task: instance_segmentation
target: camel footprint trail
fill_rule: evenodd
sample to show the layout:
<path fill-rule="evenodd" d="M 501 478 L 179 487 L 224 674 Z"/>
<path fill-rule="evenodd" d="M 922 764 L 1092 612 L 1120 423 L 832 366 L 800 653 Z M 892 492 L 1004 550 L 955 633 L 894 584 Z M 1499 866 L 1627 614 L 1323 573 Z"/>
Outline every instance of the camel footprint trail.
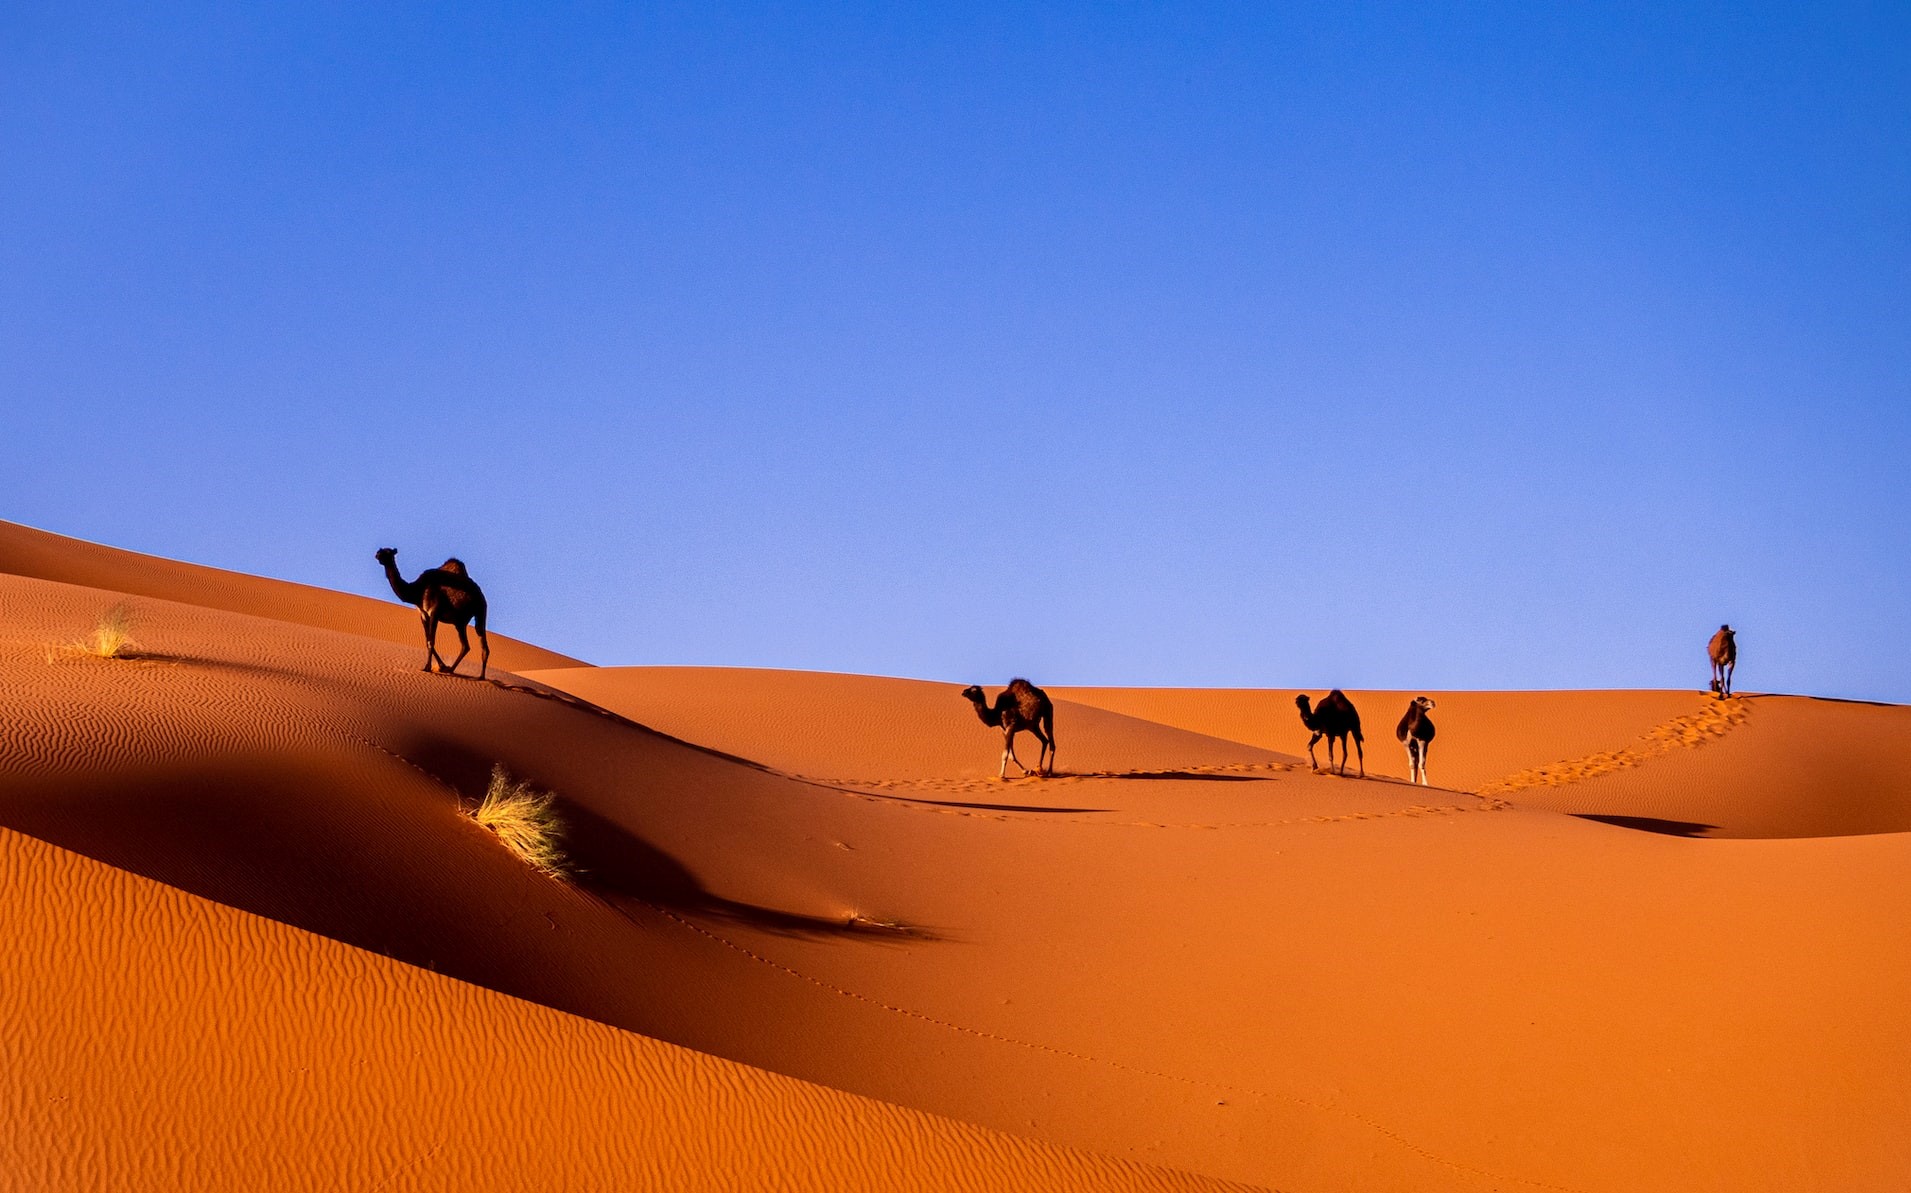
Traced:
<path fill-rule="evenodd" d="M 1527 768 L 1480 787 L 1477 795 L 1498 799 L 1523 790 L 1571 785 L 1638 766 L 1680 749 L 1695 749 L 1720 739 L 1750 718 L 1750 703 L 1740 698 L 1713 700 L 1701 712 L 1671 719 L 1647 731 L 1633 745 Z"/>

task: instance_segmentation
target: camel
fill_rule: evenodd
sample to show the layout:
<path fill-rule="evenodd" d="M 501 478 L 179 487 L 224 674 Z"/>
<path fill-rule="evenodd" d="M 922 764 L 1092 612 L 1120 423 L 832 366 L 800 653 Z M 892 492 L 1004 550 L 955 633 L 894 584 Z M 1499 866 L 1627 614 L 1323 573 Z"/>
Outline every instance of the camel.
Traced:
<path fill-rule="evenodd" d="M 1328 740 L 1329 770 L 1334 768 L 1333 753 L 1334 743 L 1339 740 L 1341 748 L 1340 774 L 1344 776 L 1347 751 L 1347 738 L 1351 736 L 1359 756 L 1360 777 L 1364 778 L 1364 743 L 1357 710 L 1341 690 L 1333 689 L 1317 706 L 1310 708 L 1309 696 L 1301 693 L 1296 700 L 1304 726 L 1313 732 L 1308 744 L 1310 763 L 1319 770 L 1313 747 L 1324 735 Z"/>
<path fill-rule="evenodd" d="M 1430 698 L 1419 696 L 1412 700 L 1397 727 L 1396 737 L 1407 748 L 1410 767 L 1410 781 L 1429 786 L 1426 774 L 1426 759 L 1436 732 L 1433 721 L 1425 714 L 1436 705 Z"/>
<path fill-rule="evenodd" d="M 1712 675 L 1710 690 L 1721 698 L 1730 697 L 1733 672 L 1735 668 L 1737 651 L 1734 632 L 1729 625 L 1722 625 L 1708 643 L 1708 653 L 1711 661 Z"/>
<path fill-rule="evenodd" d="M 1055 751 L 1053 706 L 1047 694 L 1024 679 L 1015 677 L 991 705 L 986 701 L 981 687 L 972 685 L 960 694 L 972 703 L 983 724 L 1004 729 L 1004 748 L 997 778 L 1006 781 L 1006 767 L 1012 759 L 1024 774 L 1039 773 L 1045 777 L 1053 774 Z M 1014 738 L 1023 730 L 1031 731 L 1042 745 L 1037 769 L 1033 771 L 1020 761 L 1014 750 Z"/>
<path fill-rule="evenodd" d="M 484 678 L 488 668 L 487 603 L 480 587 L 470 579 L 463 561 L 451 558 L 438 568 L 424 571 L 413 581 L 405 581 L 395 565 L 396 549 L 387 547 L 378 550 L 374 557 L 384 568 L 387 580 L 398 599 L 419 609 L 427 648 L 427 657 L 423 670 L 432 672 L 434 662 L 444 673 L 456 673 L 457 666 L 470 651 L 466 625 L 474 622 L 481 649 L 480 679 Z M 461 649 L 458 656 L 447 666 L 436 650 L 436 634 L 440 622 L 452 625 L 460 638 Z"/>

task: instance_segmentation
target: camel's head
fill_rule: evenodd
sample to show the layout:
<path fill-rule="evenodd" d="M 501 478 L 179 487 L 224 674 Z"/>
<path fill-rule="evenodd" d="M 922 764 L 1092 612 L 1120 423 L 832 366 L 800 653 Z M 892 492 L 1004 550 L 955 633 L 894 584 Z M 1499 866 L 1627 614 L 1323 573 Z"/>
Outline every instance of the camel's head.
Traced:
<path fill-rule="evenodd" d="M 1309 696 L 1303 693 L 1296 696 L 1295 701 L 1296 706 L 1304 713 L 1309 712 L 1311 703 Z"/>
<path fill-rule="evenodd" d="M 1411 702 L 1411 707 L 1416 708 L 1423 712 L 1429 711 L 1436 707 L 1435 702 L 1430 698 L 1423 696 L 1417 696 Z"/>
<path fill-rule="evenodd" d="M 394 563 L 397 553 L 395 548 L 386 547 L 378 549 L 375 555 L 376 561 L 382 565 L 390 565 Z"/>
<path fill-rule="evenodd" d="M 971 685 L 963 690 L 961 694 L 964 699 L 977 703 L 985 702 L 983 691 L 979 685 Z"/>

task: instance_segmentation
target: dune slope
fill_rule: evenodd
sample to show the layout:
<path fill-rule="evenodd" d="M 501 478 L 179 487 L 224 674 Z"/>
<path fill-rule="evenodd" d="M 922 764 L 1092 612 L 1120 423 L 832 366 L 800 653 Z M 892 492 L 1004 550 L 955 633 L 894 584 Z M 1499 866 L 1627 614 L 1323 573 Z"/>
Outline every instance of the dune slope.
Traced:
<path fill-rule="evenodd" d="M 0 1008 L 6 1063 L 0 1078 L 0 1168 L 10 1189 L 638 1189 L 995 1190 L 1017 1187 L 1087 1190 L 1221 1190 L 1221 1183 L 1070 1151 L 833 1091 L 586 1022 L 195 898 L 0 829 L 0 913 L 9 927 L 3 950 L 12 981 Z"/>

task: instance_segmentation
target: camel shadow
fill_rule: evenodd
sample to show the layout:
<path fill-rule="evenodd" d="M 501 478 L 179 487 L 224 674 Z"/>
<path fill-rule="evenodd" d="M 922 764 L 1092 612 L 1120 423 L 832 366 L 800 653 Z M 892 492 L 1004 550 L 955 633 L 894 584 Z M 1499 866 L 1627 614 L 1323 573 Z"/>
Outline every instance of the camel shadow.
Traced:
<path fill-rule="evenodd" d="M 971 810 L 1008 812 L 1032 814 L 1083 814 L 1109 811 L 1113 809 L 1097 808 L 999 804 L 992 803 L 926 799 L 919 797 L 878 796 L 874 798 L 894 799 L 898 802 Z"/>
<path fill-rule="evenodd" d="M 1170 770 L 1086 773 L 1077 777 L 1088 778 L 1099 778 L 1123 781 L 1184 781 L 1207 782 L 1270 782 L 1276 780 L 1274 775 L 1254 775 L 1223 773 L 1207 773 L 1195 771 L 1168 769 Z"/>
<path fill-rule="evenodd" d="M 1684 838 L 1703 838 L 1719 826 L 1711 824 L 1638 816 L 1581 813 L 1572 815 L 1577 818 L 1631 830 Z"/>

